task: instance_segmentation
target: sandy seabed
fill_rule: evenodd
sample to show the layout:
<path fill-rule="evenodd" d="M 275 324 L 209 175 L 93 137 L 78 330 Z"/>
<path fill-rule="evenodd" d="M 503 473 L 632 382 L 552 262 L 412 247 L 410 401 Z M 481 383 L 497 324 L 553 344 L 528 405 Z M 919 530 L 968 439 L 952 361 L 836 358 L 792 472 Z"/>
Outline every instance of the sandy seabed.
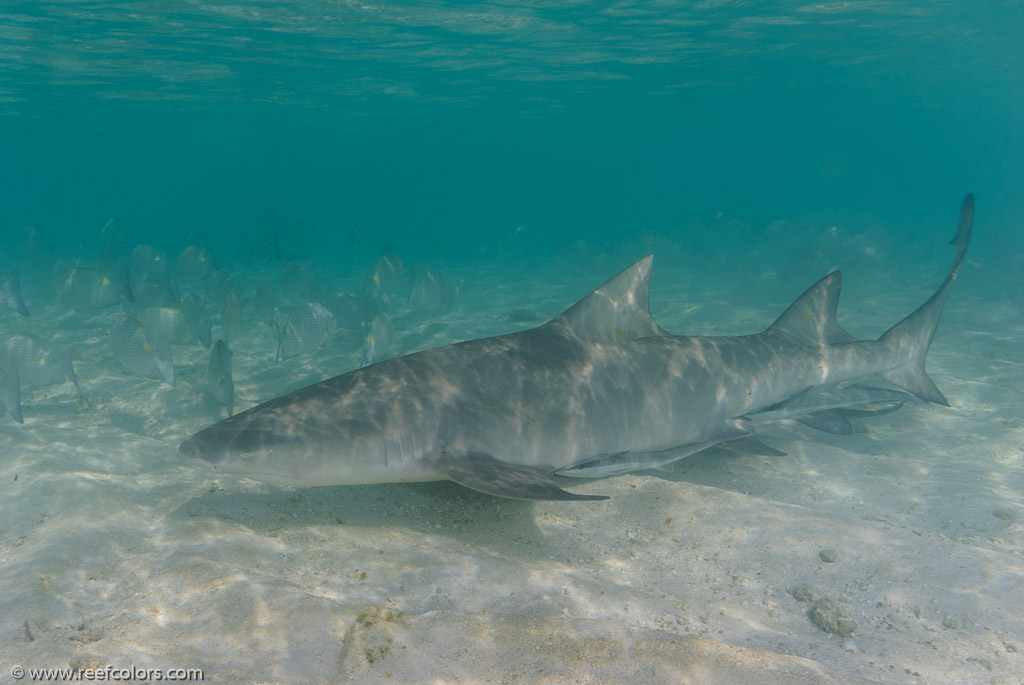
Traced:
<path fill-rule="evenodd" d="M 609 501 L 529 503 L 492 498 L 449 483 L 286 489 L 195 468 L 179 458 L 176 447 L 185 436 L 225 415 L 206 388 L 207 352 L 197 345 L 174 347 L 176 386 L 131 375 L 117 364 L 103 338 L 117 309 L 70 313 L 54 302 L 47 281 L 21 273 L 32 319 L 0 314 L 3 329 L 66 345 L 74 340 L 79 383 L 23 389 L 24 426 L 0 420 L 0 666 L 7 680 L 12 668 L 80 667 L 202 668 L 207 682 L 568 683 L 1024 683 L 1024 364 L 1021 313 L 985 288 L 984 262 L 970 261 L 951 299 L 929 358 L 929 371 L 953 406 L 916 405 L 859 421 L 852 436 L 822 434 L 790 421 L 758 425 L 762 440 L 788 454 L 769 458 L 712 450 L 679 463 L 671 473 L 646 472 L 597 481 L 562 481 L 572 492 L 609 494 Z M 522 267 L 454 263 L 445 270 L 463 289 L 460 307 L 444 317 L 427 318 L 396 304 L 397 353 L 516 330 L 553 316 L 642 254 L 597 254 L 580 245 L 557 259 Z M 651 294 L 655 318 L 670 331 L 695 335 L 756 332 L 824 272 L 779 275 L 785 263 L 729 274 L 715 260 L 700 262 L 669 250 L 656 258 Z M 274 366 L 274 330 L 247 319 L 233 354 L 237 411 L 358 364 L 359 335 L 347 332 L 317 353 Z M 840 319 L 855 334 L 875 336 L 927 298 L 953 256 L 937 250 L 912 269 L 847 274 Z M 262 275 L 231 273 L 249 298 Z"/>

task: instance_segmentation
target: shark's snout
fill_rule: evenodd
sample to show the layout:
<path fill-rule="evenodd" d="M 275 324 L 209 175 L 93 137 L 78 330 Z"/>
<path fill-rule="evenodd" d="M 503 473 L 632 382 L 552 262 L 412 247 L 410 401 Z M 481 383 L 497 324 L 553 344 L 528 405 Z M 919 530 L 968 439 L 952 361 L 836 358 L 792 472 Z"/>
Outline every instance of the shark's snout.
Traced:
<path fill-rule="evenodd" d="M 179 453 L 187 460 L 224 471 L 234 471 L 236 465 L 247 464 L 246 468 L 275 464 L 281 454 L 295 454 L 305 448 L 306 444 L 302 436 L 276 432 L 270 429 L 228 419 L 196 433 L 183 441 L 179 447 Z"/>
<path fill-rule="evenodd" d="M 193 461 L 198 459 L 199 452 L 199 448 L 193 438 L 188 438 L 182 442 L 179 447 L 179 453 L 185 458 Z"/>
<path fill-rule="evenodd" d="M 223 456 L 222 452 L 215 450 L 203 449 L 201 442 L 197 440 L 197 436 L 193 436 L 184 440 L 179 447 L 179 453 L 186 459 L 191 462 L 210 467 L 213 467 Z"/>
<path fill-rule="evenodd" d="M 227 474 L 237 474 L 265 482 L 283 485 L 318 485 L 331 475 L 309 469 L 297 469 L 294 462 L 298 460 L 300 464 L 307 464 L 301 457 L 304 451 L 308 452 L 309 446 L 302 436 L 277 433 L 270 429 L 260 426 L 255 426 L 232 419 L 226 419 L 185 439 L 179 446 L 179 452 L 183 458 L 194 464 Z"/>

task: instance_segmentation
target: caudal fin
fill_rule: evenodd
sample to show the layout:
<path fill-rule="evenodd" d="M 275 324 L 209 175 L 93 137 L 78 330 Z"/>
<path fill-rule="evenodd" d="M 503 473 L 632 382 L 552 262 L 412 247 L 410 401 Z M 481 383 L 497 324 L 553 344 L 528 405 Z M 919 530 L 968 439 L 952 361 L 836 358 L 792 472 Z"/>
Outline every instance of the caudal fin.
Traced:
<path fill-rule="evenodd" d="M 943 283 L 931 297 L 916 310 L 883 334 L 879 340 L 898 349 L 901 364 L 881 374 L 885 379 L 929 402 L 949 406 L 948 402 L 925 371 L 925 359 L 939 322 L 947 296 L 957 278 L 965 257 L 972 230 L 974 210 L 974 194 L 968 194 L 963 201 L 958 230 L 950 244 L 957 246 L 957 254 L 951 269 Z"/>

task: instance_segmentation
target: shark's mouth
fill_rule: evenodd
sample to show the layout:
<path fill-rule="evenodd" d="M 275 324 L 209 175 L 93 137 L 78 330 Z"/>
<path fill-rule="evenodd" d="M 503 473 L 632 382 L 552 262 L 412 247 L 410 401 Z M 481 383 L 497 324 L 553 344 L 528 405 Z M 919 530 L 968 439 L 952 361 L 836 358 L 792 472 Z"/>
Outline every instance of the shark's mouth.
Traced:
<path fill-rule="evenodd" d="M 248 463 L 222 463 L 221 458 L 211 459 L 203 454 L 198 442 L 193 438 L 188 438 L 180 444 L 179 452 L 186 460 L 194 464 L 222 473 L 243 476 L 252 480 L 283 486 L 300 486 L 307 484 L 295 477 L 277 473 L 254 471 Z"/>

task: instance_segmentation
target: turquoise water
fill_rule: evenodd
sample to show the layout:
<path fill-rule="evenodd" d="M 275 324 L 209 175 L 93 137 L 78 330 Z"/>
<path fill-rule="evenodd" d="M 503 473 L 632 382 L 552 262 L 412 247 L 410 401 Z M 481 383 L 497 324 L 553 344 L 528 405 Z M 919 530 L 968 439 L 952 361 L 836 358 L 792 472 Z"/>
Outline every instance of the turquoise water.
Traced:
<path fill-rule="evenodd" d="M 1017 682 L 1024 669 L 1024 530 L 1022 296 L 1024 188 L 1024 2 L 407 2 L 193 0 L 8 2 L 0 6 L 0 280 L 17 270 L 29 318 L 0 307 L 0 343 L 32 338 L 46 353 L 21 368 L 22 424 L 0 415 L 0 668 L 114 665 L 203 668 L 211 682 L 532 682 L 827 681 L 827 672 L 844 682 Z M 816 433 L 789 422 L 758 429 L 784 456 L 701 454 L 665 472 L 567 484 L 575 492 L 612 495 L 607 503 L 521 503 L 486 497 L 450 483 L 288 489 L 198 469 L 179 458 L 181 439 L 227 416 L 224 383 L 210 381 L 210 354 L 190 324 L 171 334 L 149 322 L 145 347 L 129 334 L 193 294 L 214 339 L 229 337 L 234 412 L 377 359 L 539 325 L 648 252 L 656 256 L 650 301 L 657 322 L 675 333 L 731 335 L 757 332 L 829 269 L 843 268 L 842 324 L 861 337 L 875 337 L 929 297 L 948 270 L 959 202 L 970 191 L 978 198 L 976 238 L 932 348 L 928 369 L 953 407 L 913 406 L 861 421 L 849 437 Z M 325 304 L 338 321 L 308 345 L 281 340 L 294 307 Z M 384 254 L 398 255 L 404 267 L 386 301 L 365 299 L 366 281 Z M 858 626 L 851 636 L 826 632 L 804 597 L 827 600 Z M 422 294 L 427 266 L 455 290 Z M 188 278 L 200 268 L 188 246 L 205 249 L 218 270 Z"/>
<path fill-rule="evenodd" d="M 12 2 L 2 12 L 1 74 L 4 224 L 8 231 L 34 224 L 62 245 L 87 245 L 109 215 L 129 218 L 140 241 L 176 248 L 193 229 L 229 248 L 268 210 L 305 225 L 305 242 L 292 250 L 351 249 L 353 239 L 370 254 L 385 246 L 440 249 L 452 237 L 468 248 L 502 240 L 523 223 L 534 229 L 534 250 L 582 238 L 613 237 L 632 227 L 675 227 L 692 216 L 726 210 L 758 225 L 799 212 L 842 207 L 883 214 L 893 223 L 930 217 L 970 189 L 989 200 L 989 216 L 1008 223 L 1016 213 L 1021 177 L 1021 55 L 1016 38 L 1024 17 L 1020 3 L 730 3 L 404 3 L 385 5 L 331 2 Z"/>

